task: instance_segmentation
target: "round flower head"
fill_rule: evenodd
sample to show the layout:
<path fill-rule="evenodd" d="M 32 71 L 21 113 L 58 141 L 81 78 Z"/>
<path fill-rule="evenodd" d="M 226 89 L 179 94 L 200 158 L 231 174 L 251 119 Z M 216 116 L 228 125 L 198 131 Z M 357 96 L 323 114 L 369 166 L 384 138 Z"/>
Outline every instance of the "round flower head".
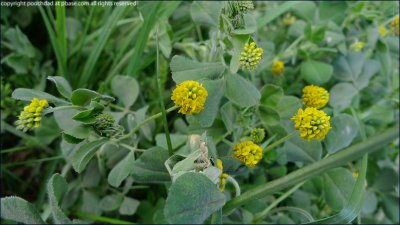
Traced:
<path fill-rule="evenodd" d="M 275 60 L 273 63 L 272 68 L 272 73 L 275 75 L 279 75 L 283 74 L 284 70 L 284 64 L 283 62 L 279 60 Z"/>
<path fill-rule="evenodd" d="M 257 66 L 259 62 L 262 58 L 263 50 L 262 48 L 258 48 L 254 42 L 249 43 L 251 44 L 246 43 L 244 47 L 244 51 L 242 52 L 241 53 L 240 62 L 240 66 L 248 70 L 253 70 Z"/>
<path fill-rule="evenodd" d="M 181 107 L 179 112 L 183 114 L 190 115 L 193 113 L 198 113 L 204 109 L 204 105 L 208 94 L 207 90 L 199 82 L 191 80 L 187 80 L 177 85 L 172 94 L 171 98 L 177 106 Z"/>
<path fill-rule="evenodd" d="M 388 32 L 385 26 L 382 25 L 378 27 L 378 30 L 379 34 L 382 38 L 386 36 L 387 36 Z"/>
<path fill-rule="evenodd" d="M 24 109 L 20 114 L 18 118 L 20 119 L 16 121 L 17 129 L 23 130 L 25 132 L 31 129 L 38 128 L 40 127 L 41 120 L 41 116 L 43 108 L 48 106 L 48 102 L 44 99 L 40 100 L 37 98 L 33 98 L 30 104 L 24 107 Z"/>
<path fill-rule="evenodd" d="M 364 42 L 357 41 L 355 42 L 354 43 L 350 45 L 350 49 L 356 52 L 358 52 L 362 50 L 364 48 L 365 44 Z"/>
<path fill-rule="evenodd" d="M 265 132 L 264 129 L 260 128 L 254 128 L 251 133 L 251 137 L 254 142 L 256 143 L 260 143 L 264 140 L 265 136 Z"/>
<path fill-rule="evenodd" d="M 115 123 L 115 120 L 111 114 L 106 113 L 102 113 L 102 114 L 97 115 L 95 119 L 94 126 L 96 130 L 100 131 L 104 131 L 113 127 Z"/>
<path fill-rule="evenodd" d="M 253 167 L 262 159 L 263 155 L 262 148 L 258 145 L 254 143 L 251 141 L 245 141 L 243 142 L 238 144 L 233 147 L 233 151 L 234 151 L 233 157 L 237 158 L 239 160 L 247 166 L 249 167 Z"/>
<path fill-rule="evenodd" d="M 311 139 L 320 140 L 324 139 L 327 134 L 331 128 L 330 123 L 330 116 L 328 116 L 321 110 L 311 107 L 307 107 L 305 110 L 299 109 L 297 114 L 291 118 L 295 123 L 295 128 L 300 132 L 300 136 L 304 139 L 310 141 Z"/>
<path fill-rule="evenodd" d="M 303 100 L 303 104 L 307 107 L 313 107 L 317 109 L 319 109 L 323 107 L 328 103 L 329 99 L 329 95 L 328 91 L 321 87 L 312 85 L 308 85 L 303 88 L 303 94 L 302 98 Z"/>
<path fill-rule="evenodd" d="M 395 17 L 392 21 L 390 25 L 392 33 L 393 33 L 393 35 L 399 36 L 399 15 Z"/>
<path fill-rule="evenodd" d="M 284 25 L 289 26 L 295 23 L 296 21 L 296 17 L 292 15 L 289 13 L 287 13 L 283 19 L 282 21 Z"/>

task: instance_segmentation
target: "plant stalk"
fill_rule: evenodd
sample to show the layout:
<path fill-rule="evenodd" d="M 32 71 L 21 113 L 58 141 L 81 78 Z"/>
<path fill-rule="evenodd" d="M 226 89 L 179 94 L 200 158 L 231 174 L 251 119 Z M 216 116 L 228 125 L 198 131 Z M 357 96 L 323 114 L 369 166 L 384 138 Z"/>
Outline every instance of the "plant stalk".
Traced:
<path fill-rule="evenodd" d="M 373 137 L 363 142 L 353 145 L 334 154 L 329 157 L 308 165 L 285 176 L 262 185 L 250 189 L 241 195 L 232 199 L 224 206 L 223 211 L 224 214 L 228 214 L 235 208 L 255 199 L 259 199 L 283 189 L 321 174 L 331 169 L 345 164 L 350 161 L 357 159 L 366 154 L 380 149 L 399 137 L 399 125 L 397 125 L 380 134 Z"/>

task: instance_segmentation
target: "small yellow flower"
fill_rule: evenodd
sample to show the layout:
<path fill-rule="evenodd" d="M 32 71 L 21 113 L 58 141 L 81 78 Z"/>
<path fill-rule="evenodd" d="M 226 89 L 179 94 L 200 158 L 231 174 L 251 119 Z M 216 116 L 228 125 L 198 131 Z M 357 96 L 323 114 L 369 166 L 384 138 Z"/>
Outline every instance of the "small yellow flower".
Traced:
<path fill-rule="evenodd" d="M 249 167 L 253 167 L 262 159 L 263 155 L 262 148 L 258 145 L 254 143 L 251 141 L 245 141 L 243 142 L 238 144 L 233 147 L 234 152 L 233 156 Z"/>
<path fill-rule="evenodd" d="M 362 50 L 364 48 L 365 44 L 364 42 L 357 41 L 355 42 L 354 43 L 350 45 L 350 49 L 356 52 L 358 52 Z"/>
<path fill-rule="evenodd" d="M 323 107 L 328 103 L 329 99 L 329 95 L 328 91 L 321 87 L 312 85 L 308 85 L 303 88 L 303 96 L 302 94 L 303 104 L 307 107 L 313 107 L 317 109 L 319 109 Z"/>
<path fill-rule="evenodd" d="M 392 33 L 394 34 L 392 35 L 398 36 L 399 34 L 399 15 L 395 17 L 392 21 L 390 25 Z"/>
<path fill-rule="evenodd" d="M 382 25 L 378 27 L 378 30 L 379 34 L 382 38 L 386 36 L 387 36 L 388 32 L 385 26 Z"/>
<path fill-rule="evenodd" d="M 251 137 L 253 141 L 253 142 L 257 143 L 261 143 L 264 140 L 265 136 L 265 130 L 261 128 L 254 128 L 251 133 Z"/>
<path fill-rule="evenodd" d="M 330 116 L 327 116 L 324 111 L 311 107 L 307 107 L 305 110 L 299 109 L 297 114 L 291 118 L 295 123 L 295 128 L 300 132 L 300 136 L 304 139 L 310 141 L 311 139 L 320 140 L 324 139 L 327 134 L 331 129 L 330 122 Z"/>
<path fill-rule="evenodd" d="M 187 80 L 177 85 L 172 94 L 171 98 L 177 106 L 181 107 L 179 112 L 183 114 L 190 115 L 193 113 L 198 113 L 204 109 L 204 105 L 208 94 L 207 90 L 199 82 L 191 80 Z"/>
<path fill-rule="evenodd" d="M 357 171 L 353 171 L 355 172 L 352 172 L 352 176 L 355 178 L 356 178 L 360 175 L 359 174 Z"/>
<path fill-rule="evenodd" d="M 295 23 L 296 21 L 296 17 L 292 15 L 289 13 L 287 13 L 283 19 L 282 21 L 284 25 L 289 26 Z"/>
<path fill-rule="evenodd" d="M 272 68 L 272 74 L 276 75 L 280 75 L 283 74 L 284 70 L 284 64 L 283 62 L 279 60 L 275 60 L 273 63 Z"/>
<path fill-rule="evenodd" d="M 228 174 L 226 173 L 222 173 L 220 176 L 219 187 L 221 192 L 223 192 L 225 188 L 226 180 L 228 176 Z M 223 168 L 222 161 L 219 159 L 217 159 L 217 168 L 223 172 Z"/>
<path fill-rule="evenodd" d="M 246 43 L 244 47 L 244 51 L 242 52 L 241 53 L 240 62 L 240 66 L 248 70 L 252 70 L 257 66 L 259 62 L 262 58 L 263 50 L 262 48 L 258 48 L 254 42 L 249 43 L 251 44 Z"/>
<path fill-rule="evenodd" d="M 17 124 L 17 129 L 23 130 L 25 132 L 31 129 L 38 128 L 40 127 L 42 110 L 49 105 L 46 99 L 39 100 L 38 98 L 33 98 L 30 104 L 24 107 L 24 109 L 20 114 L 18 118 L 20 119 L 15 122 L 16 126 Z"/>

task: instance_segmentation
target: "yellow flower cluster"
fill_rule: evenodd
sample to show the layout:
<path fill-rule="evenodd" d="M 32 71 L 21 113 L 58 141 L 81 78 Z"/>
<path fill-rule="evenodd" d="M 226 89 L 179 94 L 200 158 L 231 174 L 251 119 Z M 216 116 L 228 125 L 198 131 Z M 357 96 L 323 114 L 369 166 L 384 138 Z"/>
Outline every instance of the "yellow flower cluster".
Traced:
<path fill-rule="evenodd" d="M 297 114 L 291 118 L 295 123 L 295 128 L 300 132 L 300 136 L 305 139 L 309 141 L 312 139 L 319 140 L 323 140 L 331 128 L 330 123 L 330 116 L 328 116 L 321 110 L 311 107 L 307 107 L 305 110 L 299 109 Z"/>
<path fill-rule="evenodd" d="M 283 19 L 282 21 L 284 25 L 289 26 L 295 23 L 296 21 L 296 17 L 292 15 L 289 13 L 287 13 Z"/>
<path fill-rule="evenodd" d="M 261 143 L 264 140 L 265 136 L 265 130 L 261 128 L 254 128 L 251 133 L 251 137 L 253 141 L 253 142 L 257 143 Z"/>
<path fill-rule="evenodd" d="M 350 49 L 356 52 L 358 52 L 362 50 L 364 48 L 365 44 L 364 42 L 357 41 L 355 42 L 354 43 L 350 45 Z"/>
<path fill-rule="evenodd" d="M 248 70 L 252 70 L 257 66 L 259 62 L 262 58 L 263 50 L 262 48 L 258 48 L 254 42 L 249 43 L 251 44 L 246 43 L 244 47 L 244 51 L 242 52 L 241 53 L 240 62 L 240 66 Z"/>
<path fill-rule="evenodd" d="M 273 63 L 272 68 L 272 74 L 276 75 L 280 75 L 283 74 L 284 70 L 284 64 L 283 62 L 279 60 L 275 60 Z"/>
<path fill-rule="evenodd" d="M 222 173 L 220 176 L 219 187 L 221 192 L 223 192 L 225 188 L 226 180 L 228 176 L 228 174 L 226 173 Z M 222 171 L 223 171 L 223 167 L 222 162 L 220 159 L 217 159 L 217 168 Z"/>
<path fill-rule="evenodd" d="M 254 143 L 251 141 L 245 141 L 243 142 L 238 144 L 233 147 L 234 152 L 233 156 L 249 167 L 253 167 L 262 159 L 263 155 L 262 148 L 258 145 Z"/>
<path fill-rule="evenodd" d="M 48 102 L 44 99 L 40 100 L 37 98 L 33 98 L 30 104 L 24 107 L 24 109 L 20 114 L 18 118 L 20 119 L 16 121 L 17 129 L 22 130 L 25 132 L 29 130 L 29 129 L 38 128 L 40 127 L 41 120 L 41 116 L 43 108 L 48 106 Z"/>
<path fill-rule="evenodd" d="M 387 36 L 388 32 L 385 26 L 382 25 L 378 27 L 378 30 L 379 34 L 382 38 L 386 36 Z"/>
<path fill-rule="evenodd" d="M 317 109 L 319 109 L 323 107 L 328 103 L 329 99 L 329 95 L 328 91 L 321 87 L 312 85 L 308 85 L 303 88 L 303 96 L 302 94 L 303 104 L 307 107 L 313 107 Z"/>
<path fill-rule="evenodd" d="M 190 115 L 193 113 L 198 113 L 204 109 L 204 105 L 208 94 L 207 90 L 199 82 L 191 80 L 187 80 L 177 85 L 177 86 L 173 91 L 171 98 L 177 106 L 181 107 L 179 112 L 183 114 Z"/>
<path fill-rule="evenodd" d="M 399 15 L 395 17 L 392 21 L 390 25 L 392 33 L 393 33 L 393 35 L 399 36 Z"/>

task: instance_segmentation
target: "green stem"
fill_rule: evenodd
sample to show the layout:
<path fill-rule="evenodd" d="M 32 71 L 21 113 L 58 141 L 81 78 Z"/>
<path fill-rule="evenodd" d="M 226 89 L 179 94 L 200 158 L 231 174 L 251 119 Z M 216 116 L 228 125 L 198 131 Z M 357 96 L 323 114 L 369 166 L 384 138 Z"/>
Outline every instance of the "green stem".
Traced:
<path fill-rule="evenodd" d="M 308 165 L 285 176 L 262 185 L 250 189 L 241 195 L 230 200 L 224 207 L 224 213 L 227 214 L 237 207 L 255 199 L 259 199 L 283 189 L 321 174 L 331 169 L 345 164 L 350 161 L 357 159 L 366 154 L 380 149 L 395 139 L 399 137 L 399 125 L 397 125 L 389 129 L 382 133 L 370 138 L 364 142 L 356 144 L 333 154 L 329 157 Z"/>
<path fill-rule="evenodd" d="M 227 180 L 229 182 L 235 187 L 235 194 L 236 198 L 238 196 L 240 196 L 241 192 L 240 186 L 239 185 L 236 180 L 232 177 L 228 175 Z"/>
<path fill-rule="evenodd" d="M 156 66 L 156 70 L 157 80 L 156 78 L 158 88 L 160 104 L 161 108 L 162 116 L 164 127 L 165 134 L 168 147 L 168 151 L 170 156 L 174 155 L 173 154 L 172 144 L 171 142 L 168 125 L 163 97 L 163 91 L 161 85 L 161 78 L 159 68 L 159 47 L 158 30 L 158 26 L 157 24 L 156 37 L 156 49 L 157 47 L 156 54 L 157 59 Z"/>
<path fill-rule="evenodd" d="M 16 147 L 3 150 L 1 150 L 1 154 L 8 153 L 12 153 L 22 151 L 30 148 L 27 146 L 22 146 L 20 147 Z"/>
<path fill-rule="evenodd" d="M 162 116 L 162 113 L 160 112 L 148 118 L 141 122 L 133 129 L 127 134 L 123 136 L 118 139 L 117 140 L 117 141 L 121 141 L 126 139 L 133 135 L 136 132 L 144 125 L 149 122 Z M 166 110 L 167 113 L 172 111 L 178 108 L 177 106 L 173 106 Z"/>
<path fill-rule="evenodd" d="M 101 216 L 90 214 L 80 212 L 76 212 L 75 215 L 81 218 L 85 219 L 89 219 L 97 221 L 102 222 L 113 224 L 136 224 L 134 223 L 122 220 L 112 218 Z"/>
<path fill-rule="evenodd" d="M 31 160 L 23 161 L 12 163 L 3 164 L 4 167 L 10 167 L 19 165 L 35 163 L 40 163 L 42 162 L 56 160 L 61 159 L 64 157 L 62 156 L 53 156 L 55 157 L 50 157 L 46 158 Z"/>
<path fill-rule="evenodd" d="M 263 153 L 265 153 L 271 150 L 281 144 L 287 140 L 291 139 L 296 133 L 296 131 L 295 131 L 291 133 L 282 138 L 268 146 L 263 150 Z"/>
<path fill-rule="evenodd" d="M 263 218 L 267 216 L 269 212 L 281 202 L 287 198 L 288 197 L 305 183 L 305 181 L 303 181 L 292 188 L 282 195 L 276 200 L 266 208 L 266 209 L 259 213 L 255 215 L 254 220 L 254 222 L 256 222 L 263 219 Z"/>

